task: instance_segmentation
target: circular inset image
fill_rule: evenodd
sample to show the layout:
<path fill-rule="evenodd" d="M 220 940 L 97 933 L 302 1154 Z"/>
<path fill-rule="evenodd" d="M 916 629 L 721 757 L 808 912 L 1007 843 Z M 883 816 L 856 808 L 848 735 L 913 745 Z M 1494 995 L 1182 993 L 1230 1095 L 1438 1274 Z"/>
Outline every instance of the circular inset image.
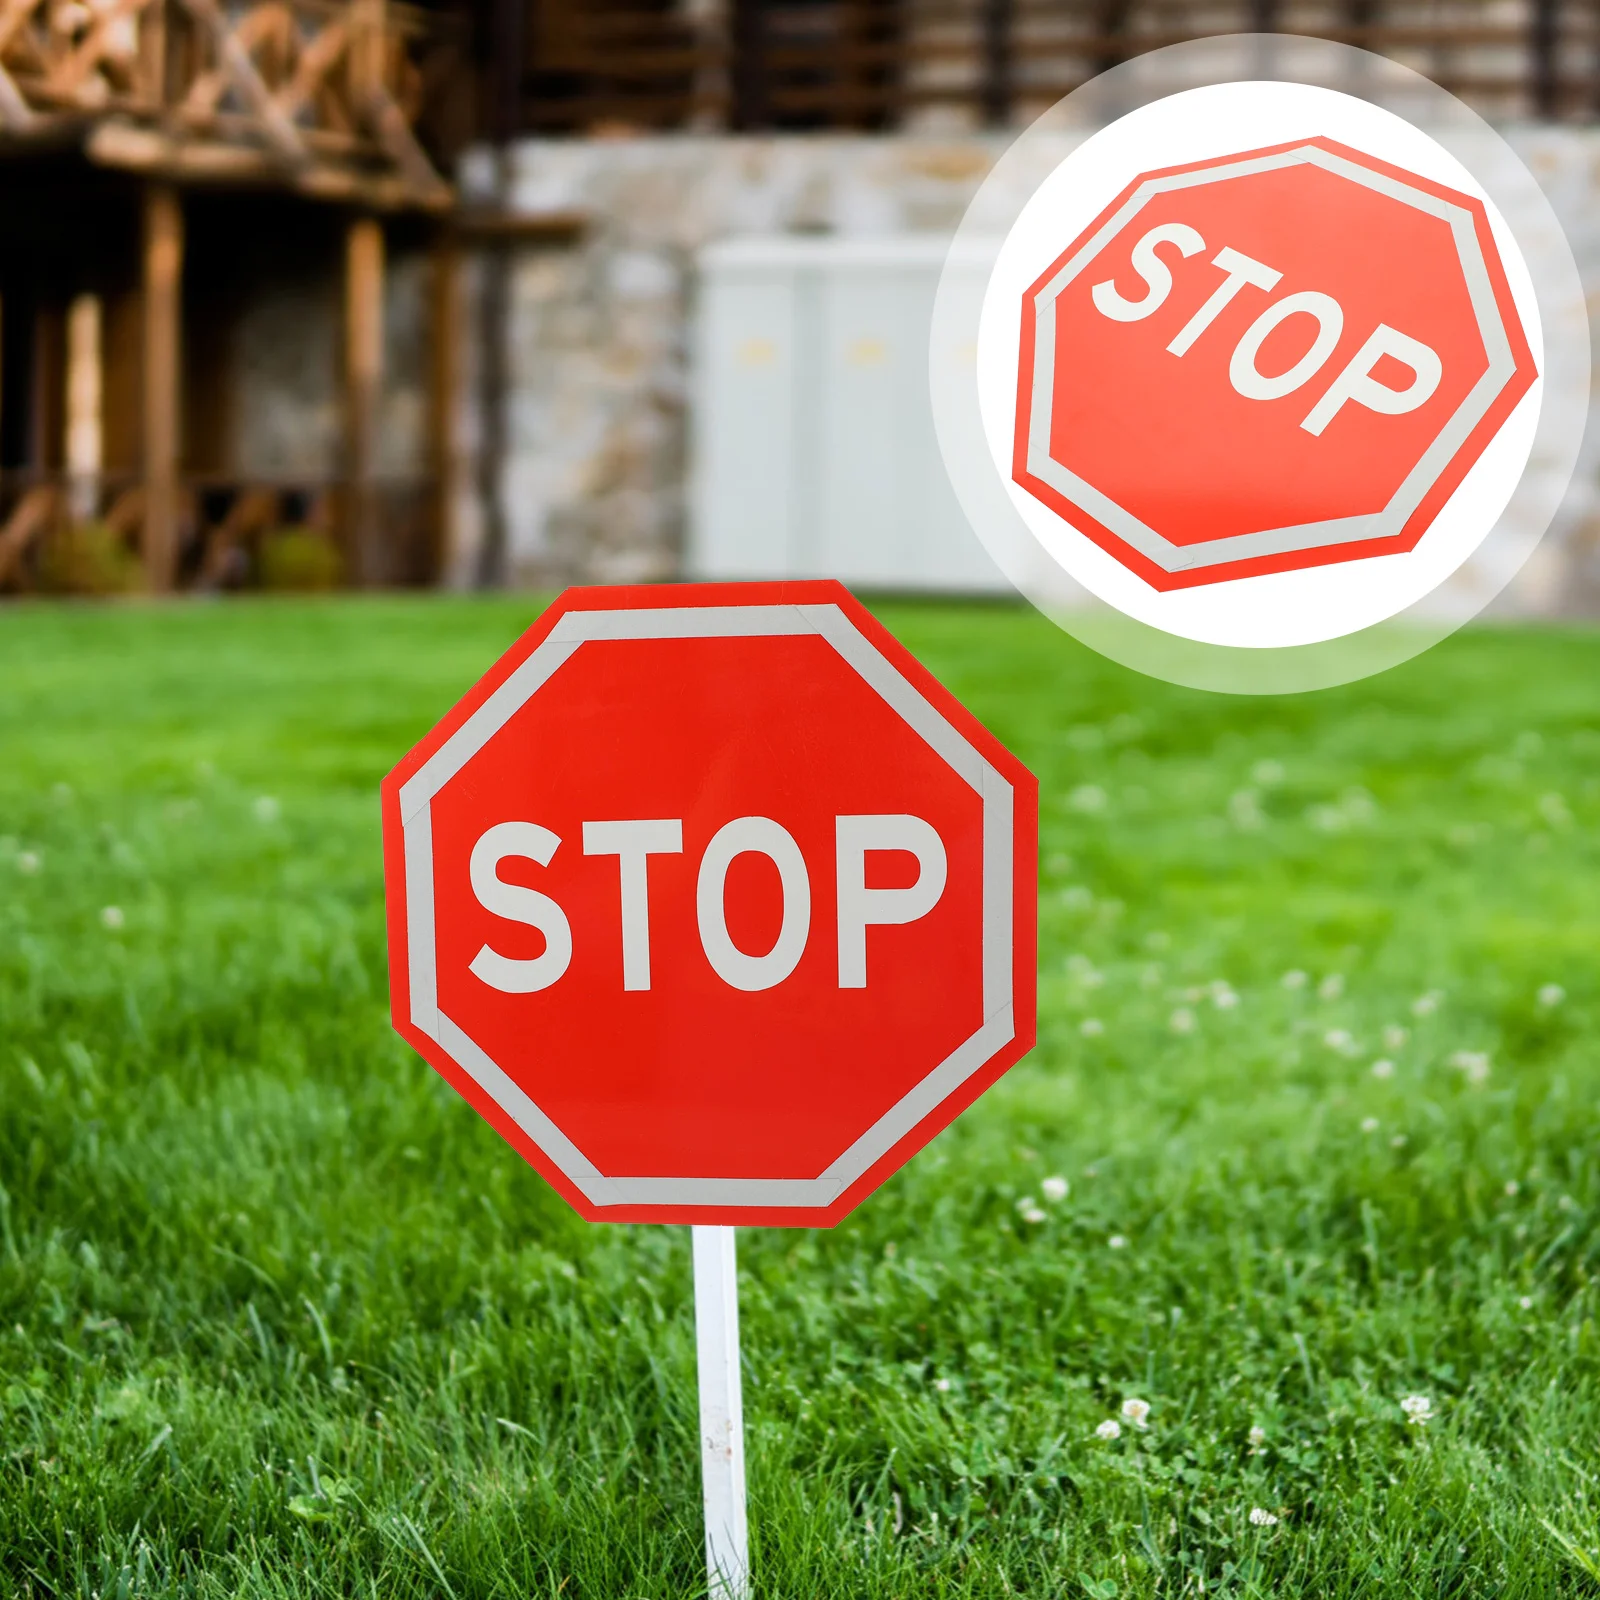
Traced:
<path fill-rule="evenodd" d="M 1538 186 L 1501 138 L 1445 91 L 1384 59 L 1317 41 L 1246 37 L 1158 50 L 1077 90 L 1018 140 L 984 183 L 949 254 L 935 313 L 931 362 L 935 416 L 948 469 L 975 529 L 1012 580 L 1061 625 L 1113 658 L 1171 680 L 1242 693 L 1322 687 L 1383 669 L 1441 638 L 1508 581 L 1551 520 L 1575 464 L 1588 402 L 1587 322 L 1572 255 Z M 1429 605 L 1469 561 L 1478 568 L 1471 604 Z"/>

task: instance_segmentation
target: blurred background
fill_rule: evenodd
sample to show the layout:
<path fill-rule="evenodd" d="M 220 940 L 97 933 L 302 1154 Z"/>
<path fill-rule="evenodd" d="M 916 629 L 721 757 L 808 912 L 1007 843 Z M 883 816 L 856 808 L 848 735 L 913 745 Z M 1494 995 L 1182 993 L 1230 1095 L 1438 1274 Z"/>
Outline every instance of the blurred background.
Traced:
<path fill-rule="evenodd" d="M 925 327 L 944 242 L 1011 133 L 1093 74 L 1164 43 L 1245 29 L 1319 35 L 1379 51 L 1431 76 L 1499 125 L 1548 190 L 1588 279 L 1600 272 L 1600 13 L 1573 0 L 1239 0 L 487 0 L 422 6 L 378 0 L 9 0 L 0 10 L 0 592 L 449 586 L 453 588 L 824 573 L 870 588 L 981 591 L 1002 586 L 948 494 L 927 415 Z M 1600 534 L 1592 464 L 1582 469 L 1554 534 L 1499 603 L 1516 616 L 1585 615 L 1600 609 Z"/>

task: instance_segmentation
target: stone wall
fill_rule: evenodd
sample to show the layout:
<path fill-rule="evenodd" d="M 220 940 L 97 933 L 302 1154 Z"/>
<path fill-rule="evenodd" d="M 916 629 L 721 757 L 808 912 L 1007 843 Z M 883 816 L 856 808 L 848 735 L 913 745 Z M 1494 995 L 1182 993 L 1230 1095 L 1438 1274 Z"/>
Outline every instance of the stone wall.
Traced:
<path fill-rule="evenodd" d="M 745 138 L 683 136 L 605 141 L 528 141 L 514 151 L 510 204 L 521 213 L 583 211 L 590 223 L 574 245 L 526 248 L 515 264 L 510 358 L 513 388 L 503 490 L 508 526 L 508 574 L 511 582 L 628 581 L 676 575 L 684 538 L 689 330 L 694 311 L 696 253 L 709 241 L 732 236 L 795 232 L 858 235 L 952 231 L 1007 138 L 983 134 Z M 1600 610 L 1600 506 L 1592 443 L 1558 526 L 1499 603 L 1502 610 L 1532 614 Z M 1600 134 L 1588 130 L 1528 127 L 1510 134 L 1561 214 L 1587 283 L 1600 289 Z M 468 194 L 487 190 L 488 163 L 468 159 L 462 182 Z M 470 533 L 456 553 L 454 580 L 466 581 L 476 564 Z"/>

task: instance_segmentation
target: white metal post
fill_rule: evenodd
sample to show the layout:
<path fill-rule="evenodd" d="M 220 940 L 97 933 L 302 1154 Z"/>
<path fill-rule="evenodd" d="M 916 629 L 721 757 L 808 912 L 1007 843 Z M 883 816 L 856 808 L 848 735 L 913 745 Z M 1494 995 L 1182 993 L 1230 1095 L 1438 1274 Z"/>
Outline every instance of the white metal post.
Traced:
<path fill-rule="evenodd" d="M 748 1547 L 735 1237 L 734 1227 L 694 1226 L 692 1230 L 704 1514 L 709 1589 L 712 1600 L 747 1600 L 749 1593 Z"/>

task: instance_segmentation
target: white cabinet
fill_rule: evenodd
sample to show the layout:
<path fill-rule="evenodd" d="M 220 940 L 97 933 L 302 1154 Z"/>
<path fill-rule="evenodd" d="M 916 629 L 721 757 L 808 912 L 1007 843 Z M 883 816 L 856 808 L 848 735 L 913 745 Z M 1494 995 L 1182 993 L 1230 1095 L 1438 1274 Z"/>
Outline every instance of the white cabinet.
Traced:
<path fill-rule="evenodd" d="M 835 577 L 860 588 L 984 592 L 1008 588 L 969 526 L 947 481 L 935 438 L 928 389 L 928 331 L 946 240 L 913 236 L 867 240 L 799 236 L 723 241 L 702 252 L 694 354 L 689 569 L 702 578 Z"/>

